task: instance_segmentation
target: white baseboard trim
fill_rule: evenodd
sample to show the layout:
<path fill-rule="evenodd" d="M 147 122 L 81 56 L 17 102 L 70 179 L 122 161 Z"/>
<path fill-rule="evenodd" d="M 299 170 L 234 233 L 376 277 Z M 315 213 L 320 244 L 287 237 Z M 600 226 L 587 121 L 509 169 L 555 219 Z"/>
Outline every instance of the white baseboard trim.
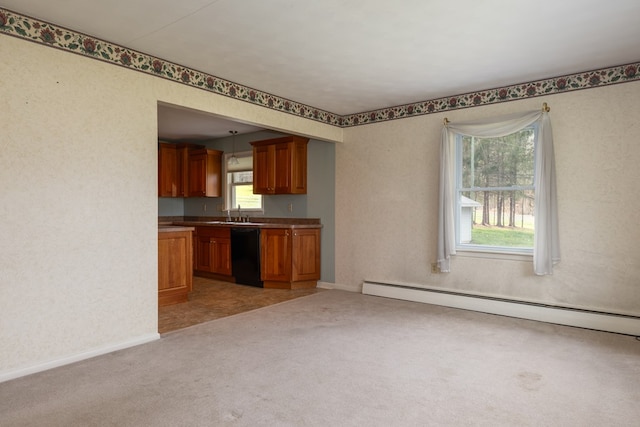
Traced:
<path fill-rule="evenodd" d="M 317 288 L 328 289 L 333 289 L 346 291 L 360 293 L 362 292 L 362 285 L 358 285 L 352 286 L 340 284 L 329 282 L 323 282 L 319 281 L 317 284 Z"/>
<path fill-rule="evenodd" d="M 44 371 L 73 363 L 105 354 L 154 341 L 160 338 L 160 334 L 154 333 L 141 336 L 133 339 L 87 351 L 44 362 L 18 369 L 0 372 L 0 383 L 28 375 Z"/>
<path fill-rule="evenodd" d="M 507 316 L 583 328 L 636 336 L 640 336 L 640 317 L 565 307 L 553 306 L 541 304 L 461 293 L 456 292 L 403 285 L 364 281 L 362 294 L 431 304 Z"/>

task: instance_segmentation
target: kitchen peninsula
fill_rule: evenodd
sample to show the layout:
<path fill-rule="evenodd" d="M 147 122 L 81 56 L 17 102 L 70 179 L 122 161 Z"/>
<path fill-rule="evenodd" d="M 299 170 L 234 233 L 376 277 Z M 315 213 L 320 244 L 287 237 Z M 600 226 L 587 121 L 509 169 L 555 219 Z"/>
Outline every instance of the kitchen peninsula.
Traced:
<path fill-rule="evenodd" d="M 158 227 L 158 305 L 162 306 L 184 302 L 188 300 L 188 294 L 192 289 L 192 280 L 193 276 L 192 265 L 193 250 L 192 239 L 192 234 L 195 229 L 194 227 L 164 225 Z"/>

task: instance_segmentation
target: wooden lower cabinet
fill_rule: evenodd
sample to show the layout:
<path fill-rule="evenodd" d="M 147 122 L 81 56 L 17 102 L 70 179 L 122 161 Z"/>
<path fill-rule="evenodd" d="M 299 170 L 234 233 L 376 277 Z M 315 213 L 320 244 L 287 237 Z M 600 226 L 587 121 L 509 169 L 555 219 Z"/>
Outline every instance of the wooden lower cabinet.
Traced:
<path fill-rule="evenodd" d="M 292 228 L 261 228 L 260 247 L 261 279 L 265 288 L 291 289 L 315 287 L 320 277 L 320 228 Z M 195 275 L 229 281 L 234 281 L 231 260 L 231 228 L 223 226 L 196 226 L 193 239 L 193 250 L 194 254 L 193 267 Z"/>
<path fill-rule="evenodd" d="M 315 287 L 320 277 L 320 228 L 281 229 L 263 228 L 261 232 L 261 277 L 265 288 L 294 289 Z"/>
<path fill-rule="evenodd" d="M 188 300 L 188 294 L 192 289 L 192 277 L 193 279 L 192 260 L 192 230 L 186 230 L 174 231 L 162 230 L 158 232 L 158 305 L 162 306 L 184 302 Z"/>
<path fill-rule="evenodd" d="M 232 276 L 231 259 L 231 249 L 230 228 L 226 227 L 208 227 L 196 227 L 195 238 L 195 268 L 196 272 L 203 272 L 212 273 L 224 276 Z"/>

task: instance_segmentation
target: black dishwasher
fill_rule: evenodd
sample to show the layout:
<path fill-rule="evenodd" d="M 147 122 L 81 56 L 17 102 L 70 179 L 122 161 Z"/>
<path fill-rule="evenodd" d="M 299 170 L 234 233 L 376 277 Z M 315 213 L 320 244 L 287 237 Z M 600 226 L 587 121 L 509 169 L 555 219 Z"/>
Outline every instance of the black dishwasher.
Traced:
<path fill-rule="evenodd" d="M 235 227 L 231 229 L 231 253 L 232 273 L 235 278 L 236 283 L 259 287 L 264 287 L 260 277 L 260 229 L 252 227 Z"/>

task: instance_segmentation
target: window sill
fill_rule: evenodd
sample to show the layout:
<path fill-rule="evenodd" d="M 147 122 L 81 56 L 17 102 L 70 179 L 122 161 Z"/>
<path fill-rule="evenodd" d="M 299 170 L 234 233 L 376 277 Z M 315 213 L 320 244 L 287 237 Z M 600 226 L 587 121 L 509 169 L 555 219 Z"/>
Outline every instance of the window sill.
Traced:
<path fill-rule="evenodd" d="M 508 260 L 526 262 L 531 262 L 533 258 L 533 253 L 518 252 L 506 250 L 502 251 L 493 249 L 467 248 L 456 248 L 456 256 L 463 257 L 493 259 Z"/>

